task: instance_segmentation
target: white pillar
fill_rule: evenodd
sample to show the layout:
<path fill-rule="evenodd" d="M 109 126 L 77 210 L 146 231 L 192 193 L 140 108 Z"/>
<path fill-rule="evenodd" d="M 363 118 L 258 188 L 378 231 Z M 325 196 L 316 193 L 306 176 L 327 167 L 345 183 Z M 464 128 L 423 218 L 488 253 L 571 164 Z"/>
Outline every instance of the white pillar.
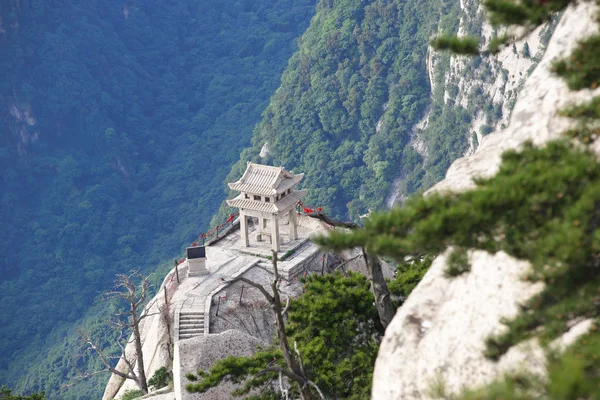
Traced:
<path fill-rule="evenodd" d="M 273 214 L 271 218 L 270 225 L 271 223 L 271 239 L 272 249 L 278 252 L 280 251 L 280 244 L 279 231 L 278 216 L 277 214 Z"/>
<path fill-rule="evenodd" d="M 297 218 L 295 209 L 291 209 L 289 212 L 289 218 L 288 216 L 289 222 L 289 234 L 290 240 L 295 240 L 298 238 L 297 231 Z"/>
<path fill-rule="evenodd" d="M 259 228 L 257 236 L 257 241 L 263 241 L 264 238 L 263 237 L 262 233 L 266 233 L 267 222 L 268 220 L 267 219 L 262 217 L 258 217 L 259 224 Z"/>
<path fill-rule="evenodd" d="M 247 216 L 246 215 L 241 209 L 240 211 L 240 227 L 241 241 L 243 246 L 245 247 L 249 247 L 248 228 Z"/>

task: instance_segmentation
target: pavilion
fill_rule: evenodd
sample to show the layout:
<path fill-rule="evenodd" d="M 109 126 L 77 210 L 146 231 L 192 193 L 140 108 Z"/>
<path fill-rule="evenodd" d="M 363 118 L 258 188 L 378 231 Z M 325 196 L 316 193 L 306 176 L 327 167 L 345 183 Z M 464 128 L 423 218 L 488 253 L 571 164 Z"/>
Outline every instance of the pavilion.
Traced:
<path fill-rule="evenodd" d="M 257 236 L 257 241 L 262 241 L 265 236 L 270 237 L 272 250 L 280 251 L 281 241 L 279 233 L 279 219 L 287 214 L 289 222 L 289 234 L 290 240 L 298 239 L 297 230 L 297 218 L 295 210 L 296 203 L 306 195 L 307 190 L 294 190 L 295 186 L 303 179 L 304 174 L 295 174 L 280 167 L 269 166 L 248 162 L 246 170 L 243 175 L 238 181 L 228 184 L 231 189 L 241 193 L 233 199 L 227 201 L 228 205 L 239 209 L 242 246 L 249 247 L 249 240 L 247 216 L 257 217 L 259 221 L 259 230 Z"/>

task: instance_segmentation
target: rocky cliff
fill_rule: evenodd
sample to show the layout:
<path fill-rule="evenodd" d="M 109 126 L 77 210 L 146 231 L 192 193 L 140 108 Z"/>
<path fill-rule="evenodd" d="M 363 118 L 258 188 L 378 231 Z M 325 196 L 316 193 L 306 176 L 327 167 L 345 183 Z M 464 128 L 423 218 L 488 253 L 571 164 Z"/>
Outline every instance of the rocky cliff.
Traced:
<path fill-rule="evenodd" d="M 551 23 L 542 26 L 526 38 L 503 50 L 495 56 L 474 58 L 454 55 L 429 49 L 427 56 L 427 65 L 431 94 L 430 104 L 421 120 L 413 127 L 410 145 L 424 158 L 423 168 L 427 178 L 424 186 L 430 186 L 438 180 L 437 174 L 443 174 L 447 165 L 440 165 L 440 160 L 431 156 L 429 149 L 444 146 L 436 139 L 440 132 L 452 142 L 451 146 L 460 149 L 460 155 L 472 155 L 487 134 L 495 130 L 502 129 L 507 125 L 518 94 L 524 83 L 543 57 L 549 40 L 556 25 L 558 18 Z M 476 0 L 460 0 L 451 14 L 441 18 L 438 27 L 438 32 L 477 37 L 485 45 L 498 33 L 486 20 L 482 5 Z M 391 207 L 407 197 L 404 181 L 405 177 L 401 175 L 395 181 L 391 195 L 387 198 L 387 205 Z"/>
<path fill-rule="evenodd" d="M 448 394 L 460 392 L 464 387 L 474 387 L 488 383 L 502 374 L 523 368 L 543 373 L 545 362 L 544 355 L 537 343 L 532 341 L 512 349 L 495 364 L 483 357 L 484 339 L 505 329 L 502 320 L 515 316 L 521 303 L 539 291 L 542 287 L 524 282 L 523 277 L 530 265 L 502 253 L 492 254 L 479 251 L 470 253 L 471 272 L 456 278 L 443 277 L 447 254 L 442 254 L 435 260 L 427 274 L 400 309 L 386 332 L 375 367 L 373 399 L 421 399 L 433 397 L 431 392 L 442 382 Z M 501 155 L 505 150 L 518 148 L 527 140 L 539 145 L 558 137 L 573 122 L 557 114 L 567 104 L 589 100 L 600 90 L 570 92 L 563 80 L 551 74 L 550 68 L 554 59 L 568 55 L 580 40 L 595 32 L 598 25 L 592 22 L 597 8 L 589 2 L 568 8 L 562 17 L 540 63 L 525 82 L 514 107 L 508 127 L 483 137 L 480 144 L 473 154 L 460 159 L 453 163 L 444 180 L 433 187 L 429 192 L 444 192 L 468 190 L 474 186 L 472 178 L 492 176 L 498 170 Z M 589 327 L 589 321 L 582 321 L 574 325 L 557 343 L 566 346 Z M 509 72 L 503 91 L 505 100 L 507 92 L 518 86 L 518 79 L 511 81 L 513 74 Z M 470 85 L 465 82 L 460 85 L 454 101 L 462 101 L 461 93 Z M 525 40 L 532 49 L 535 39 L 530 37 Z M 491 94 L 496 86 L 489 86 L 485 89 Z M 518 61 L 502 65 L 518 65 Z"/>

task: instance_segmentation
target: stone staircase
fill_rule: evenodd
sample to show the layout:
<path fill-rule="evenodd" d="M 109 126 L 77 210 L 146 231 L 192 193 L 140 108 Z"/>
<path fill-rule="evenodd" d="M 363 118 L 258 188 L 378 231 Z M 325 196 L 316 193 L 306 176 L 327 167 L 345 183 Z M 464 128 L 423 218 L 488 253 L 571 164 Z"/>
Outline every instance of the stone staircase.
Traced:
<path fill-rule="evenodd" d="M 181 340 L 189 339 L 190 338 L 204 335 L 204 308 L 186 309 L 180 311 L 179 318 L 179 322 L 178 339 Z"/>

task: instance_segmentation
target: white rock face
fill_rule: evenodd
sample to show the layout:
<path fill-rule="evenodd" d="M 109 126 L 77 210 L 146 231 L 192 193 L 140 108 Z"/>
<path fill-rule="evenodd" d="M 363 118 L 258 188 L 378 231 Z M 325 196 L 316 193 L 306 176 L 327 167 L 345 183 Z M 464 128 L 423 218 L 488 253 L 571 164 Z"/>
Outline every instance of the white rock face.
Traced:
<path fill-rule="evenodd" d="M 517 93 L 526 79 L 530 70 L 536 66 L 537 60 L 541 59 L 545 52 L 545 47 L 540 39 L 550 27 L 548 24 L 539 27 L 526 38 L 504 49 L 497 55 L 483 59 L 477 70 L 478 79 L 465 79 L 465 72 L 472 68 L 468 62 L 470 58 L 462 56 L 452 56 L 451 61 L 451 68 L 446 77 L 446 88 L 450 82 L 458 85 L 458 93 L 455 99 L 455 103 L 465 108 L 469 106 L 469 95 L 479 88 L 494 104 L 502 107 L 502 116 L 492 123 L 497 128 L 508 122 Z M 481 43 L 489 43 L 494 36 L 494 29 L 485 19 L 485 10 L 478 0 L 460 0 L 462 14 L 458 35 L 469 34 L 464 30 L 468 21 L 481 20 Z M 477 116 L 473 116 L 471 131 L 476 133 L 479 143 L 483 137 L 479 130 L 486 123 L 481 108 Z M 470 146 L 466 155 L 472 154 L 477 146 L 470 139 Z M 489 74 L 481 73 L 488 68 Z M 447 92 L 444 98 L 449 99 Z"/>
<path fill-rule="evenodd" d="M 550 33 L 554 27 L 554 22 L 539 27 L 527 37 L 504 49 L 498 55 L 482 58 L 475 65 L 471 57 L 452 55 L 447 63 L 442 60 L 448 53 L 433 50 L 430 46 L 427 55 L 427 66 L 431 88 L 432 104 L 439 95 L 443 95 L 444 107 L 448 109 L 468 111 L 470 119 L 469 128 L 462 132 L 462 139 L 468 143 L 464 156 L 473 154 L 488 131 L 504 128 L 508 123 L 518 93 L 528 76 L 545 54 L 547 40 L 546 35 Z M 485 21 L 485 11 L 479 0 L 461 0 L 458 35 L 479 36 L 483 48 L 487 45 L 495 35 L 494 28 Z M 421 120 L 413 127 L 409 144 L 423 159 L 425 166 L 428 161 L 429 152 L 428 143 L 428 129 L 432 111 L 435 107 L 430 107 L 425 111 Z M 405 177 L 400 174 L 396 179 L 386 202 L 389 208 L 403 201 L 407 196 L 402 191 L 402 182 Z M 436 82 L 436 76 L 441 76 L 441 80 Z M 480 31 L 472 27 L 481 27 Z"/>
<path fill-rule="evenodd" d="M 240 386 L 226 381 L 204 393 L 188 393 L 185 388 L 186 384 L 193 383 L 184 376 L 189 372 L 195 373 L 199 369 L 206 371 L 217 361 L 231 355 L 249 357 L 257 350 L 258 346 L 269 347 L 267 343 L 245 333 L 235 330 L 229 330 L 222 333 L 198 337 L 176 343 L 182 375 L 179 379 L 179 386 L 175 388 L 178 398 L 185 400 L 228 400 L 232 398 L 231 392 Z"/>
<path fill-rule="evenodd" d="M 571 124 L 570 119 L 558 116 L 558 111 L 569 104 L 588 101 L 600 91 L 584 90 L 576 92 L 570 91 L 564 81 L 551 73 L 552 60 L 569 55 L 580 39 L 587 37 L 597 31 L 597 25 L 593 20 L 595 8 L 592 4 L 584 3 L 576 7 L 568 9 L 561 20 L 542 60 L 525 84 L 513 111 L 508 128 L 488 135 L 483 138 L 478 149 L 473 155 L 459 159 L 450 166 L 445 179 L 428 191 L 460 191 L 474 187 L 472 179 L 476 177 L 489 177 L 497 172 L 500 162 L 500 156 L 505 150 L 517 148 L 523 143 L 529 140 L 538 145 L 559 137 Z"/>
<path fill-rule="evenodd" d="M 540 348 L 534 343 L 523 344 L 512 349 L 496 364 L 483 357 L 484 341 L 489 335 L 501 332 L 505 328 L 500 321 L 515 315 L 519 305 L 541 289 L 541 285 L 532 285 L 520 279 L 529 270 L 529 264 L 515 259 L 503 253 L 492 255 L 479 251 L 470 253 L 472 271 L 455 279 L 446 279 L 443 275 L 446 253 L 437 258 L 424 278 L 398 312 L 387 330 L 376 361 L 372 397 L 376 400 L 399 399 L 405 400 L 430 398 L 430 389 L 435 381 L 443 380 L 449 393 L 456 393 L 467 387 L 476 387 L 491 381 L 502 373 L 525 367 L 535 372 L 543 373 L 545 360 Z M 569 126 L 570 121 L 557 115 L 558 110 L 570 103 L 588 100 L 600 94 L 600 90 L 570 92 L 563 81 L 550 73 L 552 59 L 569 55 L 579 40 L 595 32 L 597 25 L 592 21 L 596 8 L 587 2 L 567 9 L 558 26 L 541 63 L 526 82 L 513 111 L 509 128 L 485 136 L 476 152 L 453 163 L 444 180 L 428 192 L 462 191 L 473 187 L 472 177 L 489 177 L 498 171 L 501 155 L 505 150 L 517 148 L 528 139 L 539 145 L 556 138 Z M 582 322 L 558 340 L 558 346 L 573 342 L 587 327 Z"/>
<path fill-rule="evenodd" d="M 265 142 L 262 147 L 259 154 L 260 157 L 263 158 L 268 157 L 266 156 L 270 154 L 268 146 L 268 142 Z"/>

